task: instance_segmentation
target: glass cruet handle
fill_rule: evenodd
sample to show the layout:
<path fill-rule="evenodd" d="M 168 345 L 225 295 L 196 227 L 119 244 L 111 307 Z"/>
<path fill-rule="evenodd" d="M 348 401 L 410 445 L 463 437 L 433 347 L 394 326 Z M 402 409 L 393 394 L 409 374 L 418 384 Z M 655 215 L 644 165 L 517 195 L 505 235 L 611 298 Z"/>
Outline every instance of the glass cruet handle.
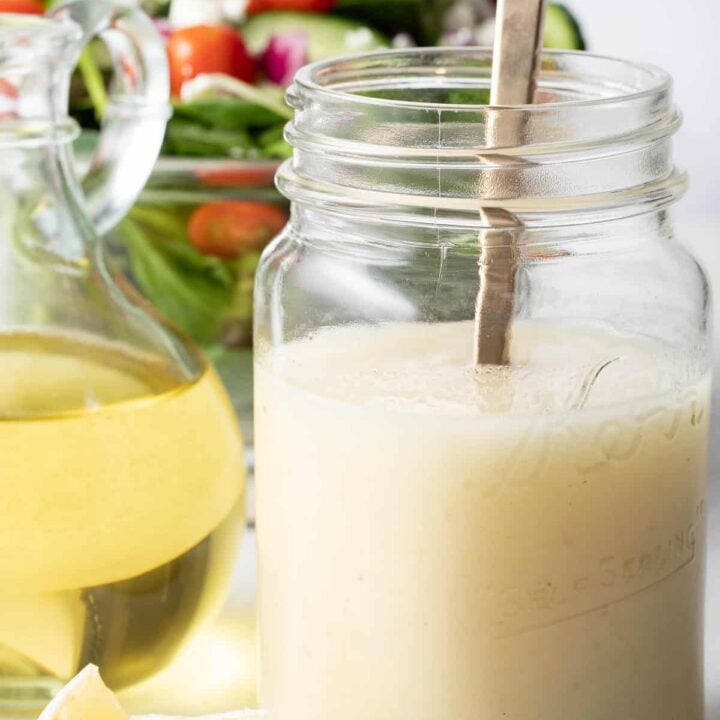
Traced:
<path fill-rule="evenodd" d="M 169 72 L 164 41 L 147 15 L 132 5 L 114 0 L 68 0 L 55 7 L 49 14 L 51 18 L 74 21 L 83 31 L 82 40 L 77 49 L 77 61 L 86 43 L 98 36 L 107 46 L 112 57 L 114 74 L 109 100 L 105 109 L 99 141 L 82 182 L 86 200 L 86 208 L 97 232 L 102 235 L 116 225 L 129 210 L 147 181 L 160 151 L 169 114 Z"/>

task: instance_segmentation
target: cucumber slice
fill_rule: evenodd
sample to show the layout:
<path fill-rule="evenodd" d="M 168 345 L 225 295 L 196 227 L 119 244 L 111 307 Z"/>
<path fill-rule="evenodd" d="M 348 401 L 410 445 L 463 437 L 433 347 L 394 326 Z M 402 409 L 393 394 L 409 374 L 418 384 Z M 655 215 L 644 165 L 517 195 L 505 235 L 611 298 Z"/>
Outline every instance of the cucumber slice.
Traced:
<path fill-rule="evenodd" d="M 308 13 L 275 11 L 261 13 L 250 18 L 240 29 L 249 52 L 253 54 L 263 53 L 272 35 L 296 32 L 306 32 L 308 40 L 308 61 L 312 62 L 334 56 L 387 48 L 390 44 L 386 37 L 360 22 L 338 17 Z"/>
<path fill-rule="evenodd" d="M 545 22 L 544 44 L 546 48 L 558 49 L 585 50 L 586 45 L 581 29 L 577 21 L 568 9 L 563 4 L 549 4 Z"/>
<path fill-rule="evenodd" d="M 435 45 L 442 31 L 444 13 L 457 0 L 337 0 L 332 10 L 334 14 L 363 21 L 392 37 L 398 33 L 408 33 L 418 45 Z"/>

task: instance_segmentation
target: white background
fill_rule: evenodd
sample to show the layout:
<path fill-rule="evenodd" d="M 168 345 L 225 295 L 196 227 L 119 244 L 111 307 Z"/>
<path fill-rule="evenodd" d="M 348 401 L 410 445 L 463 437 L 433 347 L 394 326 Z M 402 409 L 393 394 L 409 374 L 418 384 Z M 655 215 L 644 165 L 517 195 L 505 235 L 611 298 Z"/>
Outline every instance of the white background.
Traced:
<path fill-rule="evenodd" d="M 670 71 L 675 80 L 675 95 L 684 115 L 684 125 L 677 138 L 676 153 L 679 163 L 690 172 L 691 190 L 681 206 L 682 218 L 690 215 L 711 231 L 720 224 L 720 63 L 720 0 L 568 0 L 567 4 L 574 10 L 580 19 L 591 51 L 655 63 Z M 702 253 L 710 240 L 703 238 L 700 242 Z M 715 231 L 715 238 L 720 240 L 720 231 Z"/>
<path fill-rule="evenodd" d="M 676 209 L 678 235 L 694 248 L 712 279 L 716 295 L 714 426 L 712 456 L 708 581 L 708 606 L 706 643 L 708 698 L 708 720 L 720 720 L 720 0 L 566 0 L 581 20 L 591 51 L 655 63 L 670 71 L 675 80 L 675 94 L 684 116 L 684 125 L 677 137 L 675 148 L 677 162 L 690 173 L 690 191 Z"/>

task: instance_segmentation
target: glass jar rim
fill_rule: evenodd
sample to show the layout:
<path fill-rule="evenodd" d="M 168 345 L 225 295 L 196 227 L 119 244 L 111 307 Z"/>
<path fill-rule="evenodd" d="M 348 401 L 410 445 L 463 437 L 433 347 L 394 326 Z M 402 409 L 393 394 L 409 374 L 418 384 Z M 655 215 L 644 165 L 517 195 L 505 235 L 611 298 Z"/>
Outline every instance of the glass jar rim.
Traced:
<path fill-rule="evenodd" d="M 649 64 L 572 51 L 550 51 L 542 55 L 536 105 L 488 106 L 492 69 L 492 49 L 479 47 L 390 50 L 336 58 L 311 65 L 299 72 L 287 95 L 296 115 L 286 128 L 286 137 L 294 149 L 293 159 L 282 166 L 277 180 L 282 193 L 294 201 L 361 208 L 394 207 L 415 208 L 414 213 L 430 211 L 435 218 L 448 213 L 476 214 L 478 207 L 499 207 L 527 217 L 561 213 L 612 216 L 641 213 L 673 202 L 684 190 L 686 177 L 673 166 L 671 137 L 680 125 L 680 114 L 672 99 L 672 80 L 666 71 Z"/>
<path fill-rule="evenodd" d="M 294 85 L 299 89 L 321 96 L 366 105 L 413 109 L 440 109 L 444 111 L 501 110 L 516 110 L 528 113 L 563 108 L 581 108 L 642 99 L 655 94 L 667 93 L 672 88 L 672 78 L 668 72 L 654 64 L 581 51 L 561 50 L 543 50 L 540 74 L 540 84 L 548 70 L 554 68 L 553 59 L 569 59 L 578 64 L 578 72 L 586 71 L 585 77 L 593 77 L 613 84 L 607 86 L 610 92 L 603 96 L 561 101 L 545 100 L 532 104 L 504 105 L 491 105 L 483 103 L 455 103 L 377 98 L 338 88 L 330 83 L 323 83 L 320 79 L 331 79 L 340 70 L 349 71 L 361 64 L 378 63 L 378 67 L 393 68 L 393 62 L 411 61 L 421 57 L 434 58 L 430 65 L 445 70 L 437 61 L 444 58 L 476 57 L 486 59 L 489 74 L 492 58 L 492 48 L 484 46 L 463 47 L 411 48 L 383 50 L 366 53 L 341 56 L 309 64 L 300 69 L 294 78 Z M 634 87 L 628 87 L 623 91 L 619 90 L 622 76 L 630 72 L 639 81 L 644 80 L 643 84 L 636 82 Z M 617 74 L 590 75 L 590 71 L 597 65 L 602 65 Z M 436 72 L 437 77 L 446 73 Z"/>

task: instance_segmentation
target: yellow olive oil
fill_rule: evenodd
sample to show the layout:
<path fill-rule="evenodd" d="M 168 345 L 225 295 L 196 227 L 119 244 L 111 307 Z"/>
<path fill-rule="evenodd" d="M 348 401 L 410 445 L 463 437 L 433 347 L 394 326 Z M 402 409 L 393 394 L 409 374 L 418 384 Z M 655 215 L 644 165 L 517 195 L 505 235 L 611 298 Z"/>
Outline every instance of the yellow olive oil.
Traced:
<path fill-rule="evenodd" d="M 242 443 L 231 405 L 215 372 L 208 366 L 192 382 L 181 379 L 156 357 L 136 353 L 119 344 L 93 344 L 80 337 L 19 333 L 0 338 L 0 704 L 35 703 L 46 698 L 25 695 L 45 677 L 48 691 L 90 662 L 99 664 L 104 679 L 115 689 L 143 679 L 163 667 L 197 626 L 212 615 L 224 598 L 242 525 L 244 470 Z"/>

